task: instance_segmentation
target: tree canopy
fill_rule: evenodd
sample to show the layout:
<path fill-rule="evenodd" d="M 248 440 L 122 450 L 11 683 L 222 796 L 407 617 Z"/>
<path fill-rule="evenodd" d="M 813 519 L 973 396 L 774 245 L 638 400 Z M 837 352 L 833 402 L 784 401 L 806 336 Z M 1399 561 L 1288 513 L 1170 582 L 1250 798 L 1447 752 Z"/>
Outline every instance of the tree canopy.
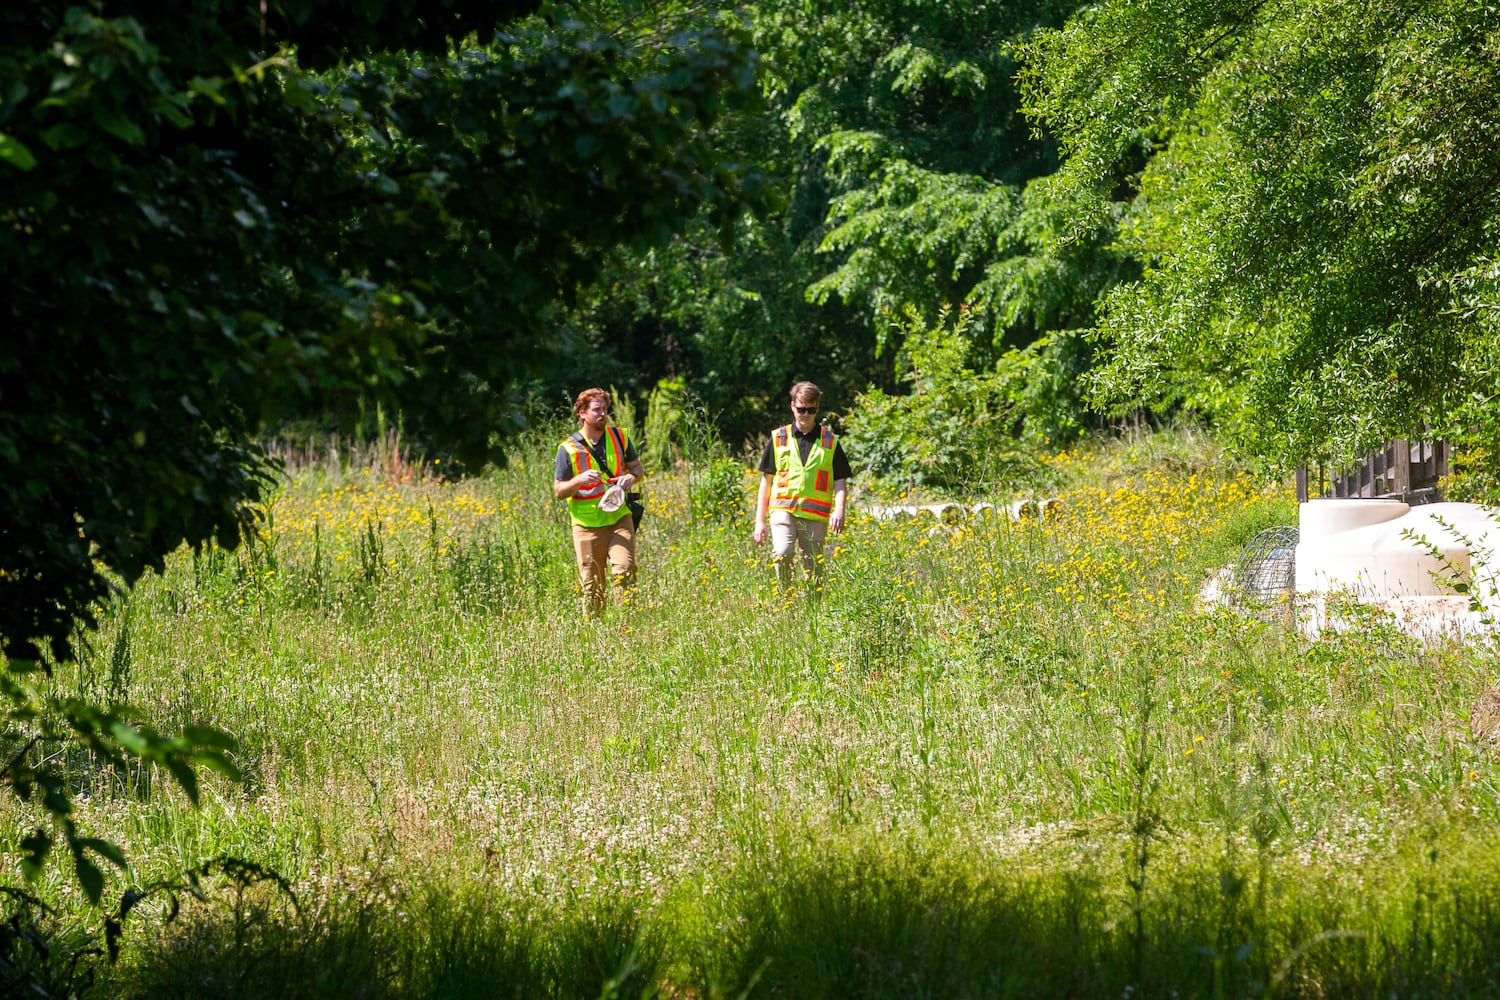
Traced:
<path fill-rule="evenodd" d="M 716 128 L 721 146 L 760 166 L 785 195 L 781 210 L 742 223 L 732 254 L 692 232 L 644 258 L 626 252 L 568 327 L 590 346 L 593 366 L 623 357 L 618 376 L 680 374 L 717 414 L 733 441 L 765 429 L 791 380 L 819 380 L 841 410 L 866 386 L 896 387 L 907 305 L 915 306 L 932 322 L 944 306 L 972 305 L 964 332 L 977 367 L 986 367 L 1005 351 L 1057 337 L 1030 355 L 1051 385 L 1067 381 L 1088 356 L 1066 333 L 1092 325 L 1094 297 L 1130 265 L 1108 247 L 1109 233 L 1067 245 L 1049 238 L 1062 219 L 1026 186 L 1056 168 L 1055 147 L 1021 115 L 1014 48 L 1040 25 L 1058 25 L 1078 4 L 1072 0 L 963 4 L 892 0 L 854 5 L 763 0 L 739 7 L 758 54 L 766 109 L 727 117 Z M 1042 430 L 1077 429 L 1078 405 L 1057 393 L 1023 401 L 1019 413 Z"/>
<path fill-rule="evenodd" d="M 1027 106 L 1062 142 L 1067 161 L 1043 189 L 1069 212 L 1073 237 L 1123 209 L 1122 245 L 1147 263 L 1145 275 L 1104 298 L 1098 330 L 1110 356 L 1093 384 L 1105 401 L 1189 407 L 1212 414 L 1245 450 L 1283 464 L 1318 456 L 1344 457 L 1386 436 L 1409 434 L 1424 422 L 1461 435 L 1495 423 L 1497 336 L 1496 238 L 1500 227 L 1500 60 L 1500 9 L 1456 0 L 1272 3 L 1263 0 L 1107 0 L 1032 41 L 1025 53 Z"/>

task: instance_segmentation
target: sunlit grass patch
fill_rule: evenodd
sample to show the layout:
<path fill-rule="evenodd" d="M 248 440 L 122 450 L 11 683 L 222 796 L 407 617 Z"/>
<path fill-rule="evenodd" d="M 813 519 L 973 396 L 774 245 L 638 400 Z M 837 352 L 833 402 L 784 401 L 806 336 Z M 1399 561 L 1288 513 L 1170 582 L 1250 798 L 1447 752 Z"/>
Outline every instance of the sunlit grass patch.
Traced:
<path fill-rule="evenodd" d="M 77 768 L 81 823 L 122 843 L 134 865 L 111 882 L 115 895 L 231 854 L 277 872 L 325 914 L 307 933 L 329 936 L 336 966 L 343 918 L 378 921 L 398 952 L 467 914 L 500 938 L 518 912 L 543 936 L 565 933 L 557 914 L 630 913 L 601 952 L 621 961 L 636 947 L 663 992 L 738 995 L 770 956 L 756 988 L 816 992 L 814 971 L 794 971 L 821 948 L 887 995 L 902 995 L 894 955 L 914 940 L 951 942 L 905 968 L 940 992 L 1049 982 L 1040 961 L 993 974 L 995 949 L 963 927 L 1012 928 L 1043 957 L 1087 924 L 1100 970 L 1070 983 L 1209 982 L 1229 966 L 1178 960 L 1197 946 L 1228 957 L 1252 937 L 1284 950 L 1239 968 L 1269 976 L 1302 939 L 1342 925 L 1310 887 L 1352 868 L 1404 899 L 1421 842 L 1481 852 L 1473 832 L 1497 816 L 1496 750 L 1469 727 L 1469 713 L 1497 667 L 1491 652 L 1415 645 L 1351 633 L 1313 644 L 1275 621 L 1192 608 L 1197 584 L 1260 528 L 1296 516 L 1286 490 L 1212 464 L 1113 463 L 1109 476 L 1075 475 L 1048 518 L 879 521 L 856 512 L 830 545 L 824 589 L 777 593 L 766 549 L 752 545 L 748 523 L 693 504 L 692 469 L 651 476 L 638 587 L 594 622 L 581 619 L 562 505 L 550 498 L 550 444 L 481 479 L 398 482 L 360 474 L 291 481 L 272 501 L 254 546 L 179 555 L 112 614 L 82 663 L 56 674 L 61 691 L 114 692 L 159 727 L 210 724 L 238 735 L 243 785 L 206 778 L 203 809 L 193 812 L 163 784 Z M 1268 889 L 1253 922 L 1192 923 L 1190 907 L 1244 908 L 1241 880 Z M 433 884 L 495 900 L 475 911 L 412 901 Z M 79 904 L 56 872 L 40 888 L 71 913 Z M 479 961 L 473 942 L 454 946 L 464 969 Z M 131 967 L 156 976 L 146 952 L 126 952 Z M 1154 979 L 1134 979 L 1138 954 L 1151 956 Z M 863 936 L 872 959 L 862 966 L 848 942 Z M 1389 918 L 1359 915 L 1367 939 Z M 806 927 L 839 912 L 850 927 Z M 1376 950 L 1351 965 L 1375 976 Z M 219 924 L 189 932 L 215 941 Z"/>

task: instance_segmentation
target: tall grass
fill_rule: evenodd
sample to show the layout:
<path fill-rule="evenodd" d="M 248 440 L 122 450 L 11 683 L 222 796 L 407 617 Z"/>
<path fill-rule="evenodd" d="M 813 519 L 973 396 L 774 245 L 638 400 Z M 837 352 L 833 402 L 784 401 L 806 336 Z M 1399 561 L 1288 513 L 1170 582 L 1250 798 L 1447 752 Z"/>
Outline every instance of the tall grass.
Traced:
<path fill-rule="evenodd" d="M 1260 616 L 1193 611 L 1195 589 L 1259 528 L 1296 519 L 1289 493 L 1228 472 L 1202 443 L 1169 436 L 1052 457 L 1064 514 L 1048 521 L 878 522 L 856 514 L 832 555 L 825 593 L 780 597 L 735 505 L 695 503 L 693 469 L 651 478 L 640 585 L 594 623 L 580 615 L 561 505 L 550 499 L 552 440 L 528 442 L 505 471 L 463 481 L 322 469 L 287 481 L 253 546 L 174 559 L 110 616 L 87 658 L 55 683 L 127 700 L 158 727 L 207 723 L 237 734 L 244 784 L 207 779 L 201 810 L 150 776 L 76 768 L 82 824 L 121 843 L 133 863 L 113 888 L 142 890 L 117 963 L 99 966 L 99 993 L 126 995 L 533 996 L 1490 995 L 1496 979 L 1496 747 L 1470 730 L 1470 710 L 1496 672 L 1490 649 L 1418 646 L 1381 624 L 1311 642 Z M 97 925 L 60 873 L 37 891 L 69 927 Z M 6 803 L 15 831 L 36 821 Z"/>

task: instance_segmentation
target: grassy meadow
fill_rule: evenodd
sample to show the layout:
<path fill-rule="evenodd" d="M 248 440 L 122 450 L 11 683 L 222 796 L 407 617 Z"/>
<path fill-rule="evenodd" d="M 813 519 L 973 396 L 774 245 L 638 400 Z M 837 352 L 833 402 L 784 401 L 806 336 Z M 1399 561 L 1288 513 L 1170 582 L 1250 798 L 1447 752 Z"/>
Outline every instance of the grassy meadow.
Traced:
<path fill-rule="evenodd" d="M 1050 521 L 876 521 L 855 507 L 820 596 L 775 594 L 765 551 L 750 543 L 751 475 L 737 485 L 686 467 L 648 479 L 639 586 L 592 623 L 579 613 L 563 506 L 550 496 L 552 440 L 533 440 L 504 471 L 448 482 L 439 464 L 303 465 L 268 506 L 259 542 L 232 552 L 180 553 L 109 614 L 80 665 L 55 673 L 59 689 L 130 706 L 160 729 L 211 724 L 237 736 L 241 784 L 208 774 L 197 811 L 168 778 L 71 761 L 82 827 L 123 847 L 131 868 L 113 873 L 103 910 L 90 909 L 57 861 L 34 890 L 52 910 L 38 925 L 53 941 L 26 973 L 51 990 L 92 982 L 91 996 L 494 997 L 1493 996 L 1500 987 L 1500 816 L 1495 743 L 1474 709 L 1498 673 L 1493 649 L 1419 646 L 1371 615 L 1360 629 L 1310 642 L 1277 614 L 1194 610 L 1199 585 L 1261 528 L 1297 520 L 1291 490 L 1231 473 L 1206 443 L 1175 433 L 1094 446 L 1047 459 L 1063 511 Z M 116 962 L 90 952 L 124 892 L 134 889 Z M 22 834 L 40 821 L 7 798 L 8 827 Z"/>

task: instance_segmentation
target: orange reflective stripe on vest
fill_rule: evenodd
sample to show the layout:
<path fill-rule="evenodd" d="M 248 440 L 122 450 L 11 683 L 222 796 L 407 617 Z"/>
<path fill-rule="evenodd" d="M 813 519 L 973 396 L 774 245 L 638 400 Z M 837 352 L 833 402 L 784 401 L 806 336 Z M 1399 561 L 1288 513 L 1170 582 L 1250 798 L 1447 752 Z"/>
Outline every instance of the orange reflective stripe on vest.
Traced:
<path fill-rule="evenodd" d="M 618 511 L 606 512 L 599 509 L 598 502 L 607 491 L 610 481 L 620 476 L 625 470 L 626 455 L 628 451 L 628 439 L 620 428 L 609 426 L 602 441 L 606 466 L 600 469 L 601 481 L 592 487 L 581 488 L 567 502 L 572 523 L 588 527 L 601 527 L 613 524 L 631 512 L 623 505 Z M 570 437 L 562 443 L 569 456 L 574 477 L 595 468 L 599 465 L 585 442 Z"/>
<path fill-rule="evenodd" d="M 772 440 L 777 469 L 770 505 L 772 510 L 786 510 L 797 516 L 821 519 L 830 518 L 833 507 L 833 462 L 838 440 L 829 428 L 823 427 L 818 439 L 810 448 L 806 461 L 802 459 L 790 425 L 786 425 L 773 431 Z"/>

